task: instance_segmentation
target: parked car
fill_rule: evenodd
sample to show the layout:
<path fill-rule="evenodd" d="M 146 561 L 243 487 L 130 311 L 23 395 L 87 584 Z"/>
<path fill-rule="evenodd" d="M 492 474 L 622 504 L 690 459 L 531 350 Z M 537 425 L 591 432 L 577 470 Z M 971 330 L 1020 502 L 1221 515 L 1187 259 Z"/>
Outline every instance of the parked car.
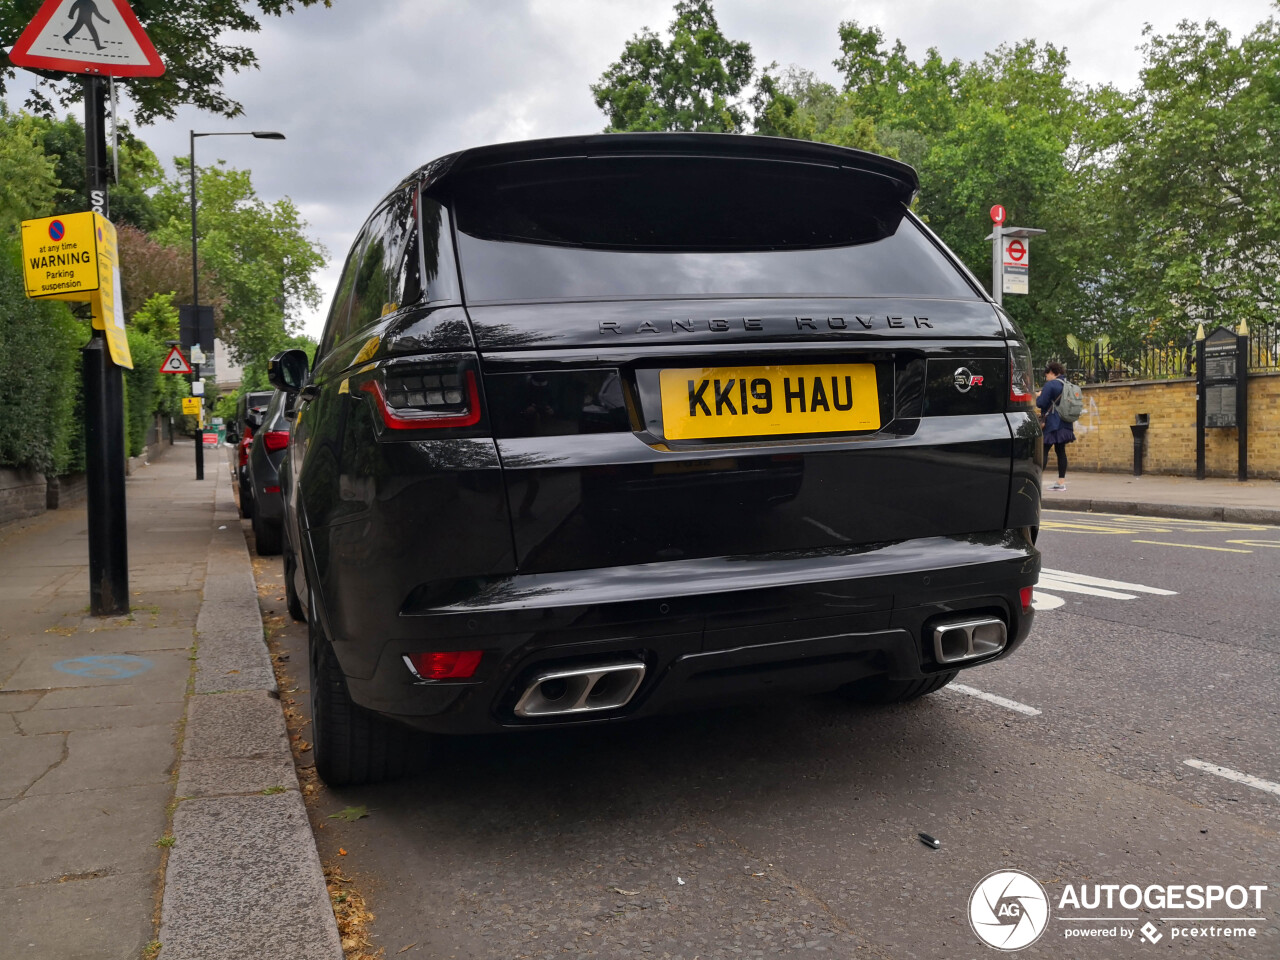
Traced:
<path fill-rule="evenodd" d="M 228 442 L 235 446 L 236 475 L 238 487 L 240 516 L 247 519 L 253 516 L 254 499 L 248 473 L 249 448 L 255 431 L 261 423 L 273 391 L 256 391 L 242 394 L 238 401 L 235 414 L 227 426 L 225 435 Z"/>
<path fill-rule="evenodd" d="M 241 394 L 237 402 L 235 413 L 226 424 L 224 436 L 227 442 L 233 445 L 237 444 L 242 438 L 245 426 L 253 410 L 264 411 L 272 396 L 272 391 L 252 391 Z"/>
<path fill-rule="evenodd" d="M 405 763 L 405 728 L 448 734 L 623 722 L 682 707 L 784 692 L 834 690 L 863 701 L 906 701 L 942 688 L 962 669 L 1007 655 L 1028 636 L 1040 557 L 1035 545 L 1040 513 L 1039 443 L 1029 352 L 1014 323 L 908 207 L 919 188 L 915 170 L 892 159 L 820 143 L 708 134 L 616 134 L 512 143 L 466 150 L 422 166 L 385 197 L 362 227 L 346 260 L 312 369 L 298 350 L 274 358 L 270 380 L 299 403 L 285 463 L 285 569 L 292 604 L 309 620 L 314 753 L 319 774 L 332 785 L 392 776 Z"/>
<path fill-rule="evenodd" d="M 254 431 L 247 458 L 248 485 L 252 504 L 252 528 L 254 533 L 256 549 L 259 555 L 273 555 L 281 553 L 283 506 L 279 474 L 279 466 L 284 457 L 289 437 L 289 420 L 287 414 L 287 393 L 276 390 L 265 410 L 260 424 Z"/>

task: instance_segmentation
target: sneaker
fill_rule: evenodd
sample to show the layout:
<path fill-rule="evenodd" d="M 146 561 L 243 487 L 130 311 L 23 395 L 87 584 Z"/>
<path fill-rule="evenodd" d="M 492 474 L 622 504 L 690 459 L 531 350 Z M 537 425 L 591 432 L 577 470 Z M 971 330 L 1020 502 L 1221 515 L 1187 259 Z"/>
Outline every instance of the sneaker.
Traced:
<path fill-rule="evenodd" d="M 1053 491 L 1065 491 L 1067 488 L 1065 482 L 1060 480 L 1051 485 L 1049 489 Z"/>

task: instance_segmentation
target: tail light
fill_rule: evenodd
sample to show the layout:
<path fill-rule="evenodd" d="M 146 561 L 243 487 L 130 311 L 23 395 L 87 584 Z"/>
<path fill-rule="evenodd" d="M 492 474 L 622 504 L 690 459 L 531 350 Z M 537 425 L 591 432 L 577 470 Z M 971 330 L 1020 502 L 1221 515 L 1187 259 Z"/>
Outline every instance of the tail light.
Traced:
<path fill-rule="evenodd" d="M 1029 349 L 1025 344 L 1018 342 L 1010 345 L 1010 382 L 1009 403 L 1011 407 L 1020 407 L 1029 406 L 1034 403 L 1033 370 L 1031 355 Z"/>
<path fill-rule="evenodd" d="M 383 367 L 360 386 L 360 390 L 370 395 L 386 428 L 398 430 L 412 430 L 469 427 L 478 423 L 482 417 L 476 372 L 463 362 L 453 362 L 410 367 Z"/>
<path fill-rule="evenodd" d="M 238 462 L 241 467 L 247 466 L 250 447 L 253 435 L 252 430 L 245 426 L 243 435 L 239 443 L 239 455 Z"/>
<path fill-rule="evenodd" d="M 282 430 L 270 430 L 265 433 L 263 442 L 267 450 L 271 452 L 279 451 L 287 447 L 289 439 L 289 432 Z"/>

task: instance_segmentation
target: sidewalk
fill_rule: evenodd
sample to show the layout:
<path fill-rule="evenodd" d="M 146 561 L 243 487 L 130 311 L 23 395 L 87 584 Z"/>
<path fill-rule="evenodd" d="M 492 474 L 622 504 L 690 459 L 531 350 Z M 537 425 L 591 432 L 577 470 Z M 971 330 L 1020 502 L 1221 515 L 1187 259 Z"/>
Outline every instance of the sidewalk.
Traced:
<path fill-rule="evenodd" d="M 161 461 L 139 469 L 127 482 L 131 616 L 101 619 L 88 617 L 87 532 L 83 504 L 0 529 L 0 835 L 4 846 L 0 881 L 8 891 L 0 908 L 5 956 L 29 960 L 137 960 L 158 937 L 162 960 L 259 958 L 341 960 L 339 940 L 296 776 L 263 635 L 256 590 L 228 469 L 221 452 L 206 456 L 206 480 L 194 481 L 194 454 L 190 442 L 172 447 Z M 1065 493 L 1044 492 L 1046 509 L 1088 510 L 1280 524 L 1280 483 L 1073 473 Z"/>
<path fill-rule="evenodd" d="M 1177 518 L 1280 525 L 1280 482 L 1261 479 L 1242 482 L 1233 479 L 1181 477 L 1148 474 L 1140 477 L 1125 474 L 1068 472 L 1066 491 L 1057 492 L 1047 489 L 1056 477 L 1054 461 L 1050 456 L 1050 468 L 1044 472 L 1043 509 L 1144 515 Z"/>
<path fill-rule="evenodd" d="M 84 504 L 0 529 L 0 833 L 5 849 L 0 878 L 8 891 L 0 908 L 5 956 L 30 960 L 138 960 L 158 938 L 162 960 L 258 957 L 341 960 L 338 936 L 294 770 L 263 632 L 250 564 L 222 451 L 206 455 L 205 480 L 194 480 L 194 452 L 189 442 L 173 446 L 161 461 L 139 469 L 126 481 L 131 615 L 114 618 L 88 617 L 87 523 Z"/>

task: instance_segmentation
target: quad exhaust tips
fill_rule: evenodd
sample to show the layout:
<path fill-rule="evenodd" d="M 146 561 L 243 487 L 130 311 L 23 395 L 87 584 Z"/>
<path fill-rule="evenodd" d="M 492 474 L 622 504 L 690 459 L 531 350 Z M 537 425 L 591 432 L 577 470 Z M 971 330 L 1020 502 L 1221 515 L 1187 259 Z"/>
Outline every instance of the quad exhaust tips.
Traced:
<path fill-rule="evenodd" d="M 947 664 L 967 661 L 990 656 L 1002 650 L 1007 642 L 1007 629 L 1003 621 L 994 617 L 981 617 L 937 623 L 933 629 L 933 641 L 935 657 L 938 663 Z"/>
<path fill-rule="evenodd" d="M 619 708 L 629 702 L 641 683 L 646 667 L 641 661 L 555 669 L 536 673 L 513 709 L 517 717 L 532 718 L 586 713 Z"/>

